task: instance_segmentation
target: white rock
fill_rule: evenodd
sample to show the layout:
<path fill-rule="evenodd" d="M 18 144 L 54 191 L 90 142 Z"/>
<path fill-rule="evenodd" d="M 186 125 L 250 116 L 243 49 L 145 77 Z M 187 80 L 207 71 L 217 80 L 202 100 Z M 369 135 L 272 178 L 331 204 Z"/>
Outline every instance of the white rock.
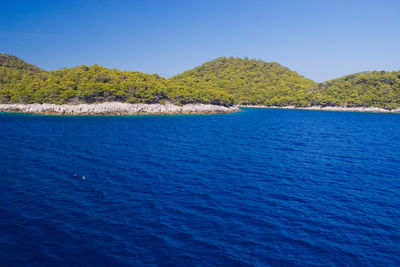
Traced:
<path fill-rule="evenodd" d="M 332 111 L 356 112 L 366 112 L 387 113 L 400 113 L 400 108 L 396 109 L 389 110 L 387 109 L 376 107 L 345 107 L 325 106 L 327 107 L 319 106 L 303 107 L 287 106 L 283 106 L 281 107 L 277 106 L 273 106 L 251 105 L 242 105 L 238 107 L 259 108 L 265 108 L 286 109 L 294 109 L 311 110 Z"/>
<path fill-rule="evenodd" d="M 177 114 L 181 113 L 186 114 L 197 114 L 220 113 L 230 113 L 240 111 L 239 107 L 233 106 L 229 107 L 206 104 L 189 104 L 181 106 L 178 106 L 171 103 L 161 104 L 135 104 L 116 102 L 103 102 L 105 103 L 87 104 L 79 104 L 75 105 L 69 104 L 60 105 L 52 104 L 0 104 L 0 112 L 22 112 L 27 113 L 62 114 L 70 114 L 74 115 L 85 114 L 89 114 L 93 115 L 100 114 Z"/>

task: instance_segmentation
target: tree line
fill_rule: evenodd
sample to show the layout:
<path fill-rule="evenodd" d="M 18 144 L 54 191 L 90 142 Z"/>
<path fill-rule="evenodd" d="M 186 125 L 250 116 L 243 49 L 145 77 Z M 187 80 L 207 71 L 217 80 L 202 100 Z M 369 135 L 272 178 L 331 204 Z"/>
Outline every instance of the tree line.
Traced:
<path fill-rule="evenodd" d="M 0 103 L 91 103 L 111 101 L 116 101 L 132 103 L 164 103 L 168 101 L 179 105 L 191 103 L 207 103 L 219 105 L 247 104 L 252 105 L 280 106 L 293 105 L 302 107 L 315 105 L 330 106 L 374 106 L 392 109 L 400 107 L 400 72 L 390 72 L 378 71 L 353 74 L 319 84 L 277 63 L 268 63 L 260 60 L 244 58 L 222 57 L 187 71 L 168 79 L 152 74 L 105 68 L 97 65 L 89 66 L 84 65 L 73 68 L 66 68 L 55 71 L 45 71 L 18 58 L 10 55 L 0 54 Z"/>

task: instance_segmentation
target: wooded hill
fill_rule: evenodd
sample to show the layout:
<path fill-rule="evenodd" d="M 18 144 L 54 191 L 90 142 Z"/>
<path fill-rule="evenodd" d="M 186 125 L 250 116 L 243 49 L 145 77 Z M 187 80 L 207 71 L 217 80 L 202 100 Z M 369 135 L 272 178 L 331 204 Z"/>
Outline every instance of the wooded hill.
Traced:
<path fill-rule="evenodd" d="M 161 103 L 167 100 L 177 104 L 196 103 L 210 103 L 220 105 L 232 105 L 234 101 L 233 97 L 225 91 L 214 89 L 189 88 L 177 82 L 163 78 L 155 74 L 149 74 L 105 68 L 97 65 L 89 66 L 84 65 L 73 68 L 65 68 L 60 70 L 45 72 L 12 56 L 0 54 L 0 103 L 54 103 L 58 104 L 69 103 L 90 103 L 112 101 L 135 103 Z"/>
<path fill-rule="evenodd" d="M 315 87 L 310 89 L 313 96 L 311 105 L 336 106 L 359 107 L 368 107 L 372 106 L 385 108 L 388 109 L 400 108 L 400 71 L 389 72 L 381 71 L 373 71 L 371 72 L 367 72 L 349 75 L 322 83 Z"/>
<path fill-rule="evenodd" d="M 306 93 L 308 89 L 317 85 L 317 83 L 298 74 L 275 62 L 269 63 L 259 60 L 253 60 L 230 57 L 230 58 L 221 57 L 217 59 L 204 64 L 191 70 L 186 71 L 172 78 L 172 80 L 181 82 L 186 86 L 190 88 L 216 88 L 227 92 L 234 97 L 235 103 L 242 104 L 267 105 L 274 105 L 281 106 L 293 104 L 301 104 L 306 101 L 308 102 Z"/>
<path fill-rule="evenodd" d="M 163 78 L 155 74 L 149 74 L 105 68 L 97 65 L 89 66 L 84 65 L 73 68 L 66 68 L 55 71 L 45 71 L 18 58 L 10 55 L 0 54 L 0 103 L 90 103 L 110 101 L 116 101 L 134 103 L 161 103 L 168 101 L 178 104 L 195 103 L 208 103 L 220 105 L 247 104 L 253 105 L 284 106 L 288 105 L 303 106 L 321 105 L 326 106 L 372 106 L 383 107 L 391 109 L 400 107 L 400 71 L 392 72 L 376 71 L 350 75 L 319 84 L 296 73 L 277 63 L 268 63 L 260 60 L 222 57 L 204 64 L 168 79 Z"/>

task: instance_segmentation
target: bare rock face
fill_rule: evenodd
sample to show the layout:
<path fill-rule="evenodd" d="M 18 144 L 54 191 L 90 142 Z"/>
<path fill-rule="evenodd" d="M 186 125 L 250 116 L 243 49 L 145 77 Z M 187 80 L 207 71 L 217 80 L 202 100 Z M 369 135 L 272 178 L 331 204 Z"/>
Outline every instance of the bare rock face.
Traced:
<path fill-rule="evenodd" d="M 231 113 L 241 111 L 237 106 L 228 107 L 208 104 L 189 104 L 181 106 L 175 105 L 171 103 L 161 104 L 135 104 L 116 102 L 103 102 L 105 103 L 89 104 L 79 104 L 75 105 L 71 104 L 58 105 L 54 104 L 0 104 L 0 112 L 17 112 L 28 113 L 70 115 L 102 115 L 107 114 L 111 115 L 148 114 L 204 114 L 227 113 Z"/>

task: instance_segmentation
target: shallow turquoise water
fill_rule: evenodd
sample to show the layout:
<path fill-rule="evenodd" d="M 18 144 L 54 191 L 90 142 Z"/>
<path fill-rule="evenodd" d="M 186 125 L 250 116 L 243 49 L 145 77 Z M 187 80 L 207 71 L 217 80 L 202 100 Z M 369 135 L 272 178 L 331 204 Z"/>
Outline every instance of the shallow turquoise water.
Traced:
<path fill-rule="evenodd" d="M 29 264 L 41 266 L 68 265 L 131 265 L 138 266 L 159 265 L 178 266 L 201 265 L 240 265 L 244 266 L 285 265 L 400 265 L 400 115 L 265 109 L 246 109 L 241 113 L 218 115 L 121 116 L 48 116 L 12 114 L 0 114 L 0 266 Z"/>

